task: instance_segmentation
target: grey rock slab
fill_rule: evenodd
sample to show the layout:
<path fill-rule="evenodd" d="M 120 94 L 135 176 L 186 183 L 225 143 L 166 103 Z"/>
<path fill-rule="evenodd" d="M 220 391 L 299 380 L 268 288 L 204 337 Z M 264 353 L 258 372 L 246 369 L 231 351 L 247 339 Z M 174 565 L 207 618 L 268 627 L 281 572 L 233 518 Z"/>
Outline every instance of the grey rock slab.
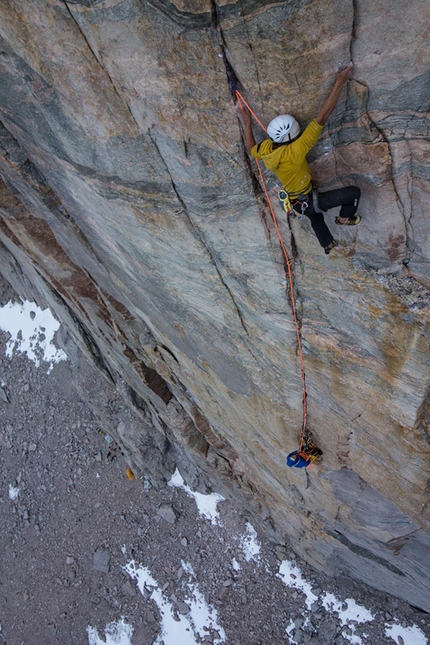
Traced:
<path fill-rule="evenodd" d="M 123 584 L 121 588 L 124 594 L 128 595 L 128 596 L 132 597 L 136 596 L 136 591 L 132 584 L 131 585 L 130 581 L 127 581 Z"/>
<path fill-rule="evenodd" d="M 298 629 L 295 633 L 294 635 L 294 639 L 295 641 L 298 645 L 303 642 L 303 639 L 304 635 L 302 631 Z"/>
<path fill-rule="evenodd" d="M 177 601 L 176 605 L 179 612 L 184 615 L 188 614 L 191 610 L 187 603 L 181 601 Z"/>
<path fill-rule="evenodd" d="M 332 642 L 332 641 L 338 630 L 338 627 L 336 621 L 330 620 L 324 620 L 320 625 L 318 629 L 318 634 L 319 638 L 323 641 Z"/>
<path fill-rule="evenodd" d="M 98 550 L 94 553 L 93 560 L 93 567 L 94 569 L 105 573 L 109 572 L 110 555 L 108 551 L 104 550 Z"/>
<path fill-rule="evenodd" d="M 176 513 L 173 508 L 172 506 L 167 505 L 163 505 L 157 510 L 157 514 L 167 522 L 173 525 L 175 522 L 177 518 Z"/>

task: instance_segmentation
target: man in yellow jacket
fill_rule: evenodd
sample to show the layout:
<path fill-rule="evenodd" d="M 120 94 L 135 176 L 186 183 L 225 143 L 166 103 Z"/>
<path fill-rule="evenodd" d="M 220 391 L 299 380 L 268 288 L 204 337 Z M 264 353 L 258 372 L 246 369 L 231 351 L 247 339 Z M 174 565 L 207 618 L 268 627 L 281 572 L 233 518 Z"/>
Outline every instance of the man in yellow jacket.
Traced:
<path fill-rule="evenodd" d="M 349 80 L 353 65 L 352 61 L 347 67 L 338 69 L 334 86 L 317 115 L 300 135 L 300 124 L 290 115 L 281 115 L 272 120 L 268 127 L 269 138 L 257 145 L 252 131 L 251 116 L 245 106 L 238 110 L 244 125 L 247 151 L 255 158 L 262 160 L 267 168 L 274 172 L 281 182 L 283 188 L 279 193 L 280 202 L 287 213 L 302 212 L 309 217 L 313 229 L 326 254 L 337 245 L 326 224 L 322 212 L 341 205 L 339 216 L 334 221 L 339 225 L 357 225 L 362 219 L 357 213 L 357 208 L 360 197 L 360 190 L 356 185 L 320 193 L 313 190 L 312 175 L 306 157 L 308 153 L 316 143 L 329 117 L 337 104 L 343 86 Z"/>

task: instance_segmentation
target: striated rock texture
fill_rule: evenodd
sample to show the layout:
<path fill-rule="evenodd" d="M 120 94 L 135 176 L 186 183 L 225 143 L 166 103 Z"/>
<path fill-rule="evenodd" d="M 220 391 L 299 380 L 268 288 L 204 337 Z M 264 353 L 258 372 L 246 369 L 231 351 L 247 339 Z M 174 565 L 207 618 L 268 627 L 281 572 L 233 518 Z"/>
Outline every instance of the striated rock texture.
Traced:
<path fill-rule="evenodd" d="M 429 330 L 430 316 L 430 169 L 429 120 L 430 86 L 428 35 L 430 6 L 427 0 L 278 0 L 3 0 L 0 4 L 0 118 L 0 208 L 1 272 L 19 293 L 49 305 L 107 377 L 160 433 L 160 443 L 177 443 L 206 476 L 238 494 L 315 567 L 337 575 L 345 573 L 430 611 L 430 444 Z M 333 212 L 326 219 L 341 244 L 340 250 L 325 257 L 305 219 L 288 222 L 276 206 L 280 227 L 291 256 L 304 352 L 308 397 L 308 425 L 325 456 L 309 470 L 287 469 L 284 456 L 298 445 L 302 421 L 302 393 L 300 365 L 283 258 L 253 162 L 248 159 L 226 72 L 230 72 L 264 123 L 283 111 L 293 112 L 304 126 L 314 115 L 330 89 L 338 62 L 355 61 L 354 75 L 313 154 L 313 170 L 322 190 L 354 183 L 362 188 L 362 222 L 358 228 L 335 228 Z M 134 467 L 150 478 L 150 464 L 137 436 L 118 429 Z M 272 197 L 277 183 L 268 176 Z"/>

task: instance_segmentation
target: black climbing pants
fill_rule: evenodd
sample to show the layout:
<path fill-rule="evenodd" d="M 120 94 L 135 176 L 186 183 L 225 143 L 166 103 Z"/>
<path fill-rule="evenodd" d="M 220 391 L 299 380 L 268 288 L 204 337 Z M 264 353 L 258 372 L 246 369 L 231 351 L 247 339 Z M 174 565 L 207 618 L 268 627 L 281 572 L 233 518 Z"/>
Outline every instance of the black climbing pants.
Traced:
<path fill-rule="evenodd" d="M 320 210 L 325 212 L 330 209 L 336 207 L 341 206 L 339 217 L 350 217 L 356 214 L 361 192 L 359 188 L 355 186 L 350 186 L 329 191 L 322 193 L 318 192 L 318 206 Z M 333 237 L 328 228 L 325 222 L 323 213 L 316 210 L 311 193 L 307 202 L 307 207 L 303 210 L 301 201 L 292 202 L 293 207 L 296 212 L 301 213 L 302 209 L 305 214 L 310 219 L 312 227 L 318 240 L 322 247 L 327 247 L 333 241 Z"/>

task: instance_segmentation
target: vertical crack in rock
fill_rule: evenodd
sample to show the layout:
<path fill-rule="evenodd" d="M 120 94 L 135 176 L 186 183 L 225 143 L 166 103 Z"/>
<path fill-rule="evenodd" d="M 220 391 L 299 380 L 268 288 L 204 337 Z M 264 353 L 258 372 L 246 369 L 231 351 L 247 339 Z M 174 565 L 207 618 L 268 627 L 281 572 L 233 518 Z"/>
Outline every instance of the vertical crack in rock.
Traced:
<path fill-rule="evenodd" d="M 411 238 L 414 239 L 415 237 L 414 233 L 413 220 L 414 211 L 413 188 L 414 177 L 413 158 L 413 154 L 410 143 L 408 140 L 407 145 L 409 153 L 409 176 L 406 183 L 406 188 L 410 206 L 409 212 L 409 216 L 406 221 L 411 231 Z M 404 264 L 407 265 L 410 258 L 404 260 Z M 414 249 L 410 249 L 412 254 Z M 406 134 L 406 127 L 405 132 Z M 405 215 L 406 218 L 406 212 Z"/>
<path fill-rule="evenodd" d="M 417 114 L 421 114 L 422 109 L 427 102 L 422 102 L 405 124 L 402 139 L 406 144 L 409 154 L 409 173 L 406 185 L 407 196 L 409 200 L 409 216 L 406 212 L 406 206 L 403 210 L 403 214 L 405 219 L 407 234 L 409 229 L 411 234 L 407 238 L 407 246 L 412 256 L 414 249 L 410 248 L 409 241 L 414 239 L 414 229 L 413 224 L 414 206 L 413 193 L 414 175 L 413 152 L 410 143 L 410 139 L 407 138 L 407 132 L 410 125 L 417 116 Z M 411 257 L 403 259 L 403 263 L 407 265 Z M 389 146 L 389 141 L 387 141 L 387 145 Z"/>
<path fill-rule="evenodd" d="M 242 85 L 238 77 L 228 56 L 228 50 L 222 29 L 219 16 L 219 8 L 215 0 L 211 0 L 212 26 L 217 36 L 219 48 L 220 48 L 222 58 L 225 69 L 230 91 L 234 102 L 236 102 L 236 89 L 242 88 Z"/>
<path fill-rule="evenodd" d="M 409 176 L 406 184 L 406 188 L 410 206 L 409 211 L 409 217 L 405 220 L 411 231 L 411 239 L 414 239 L 414 229 L 413 225 L 414 205 L 413 195 L 414 179 L 414 175 L 413 152 L 410 143 L 410 139 L 407 138 L 407 132 L 409 127 L 412 122 L 423 109 L 427 101 L 421 103 L 412 116 L 406 121 L 403 133 L 403 139 L 406 143 L 409 153 Z M 407 264 L 409 260 L 405 260 L 403 264 Z M 427 130 L 427 139 L 429 138 L 429 134 Z M 430 114 L 427 110 L 426 115 Z M 414 252 L 412 248 L 410 252 Z"/>
<path fill-rule="evenodd" d="M 251 54 L 255 69 L 257 83 L 258 85 L 260 98 L 263 103 L 263 95 L 260 80 L 257 62 L 255 57 L 254 50 L 251 43 L 251 39 L 248 27 L 244 9 L 243 4 L 243 0 L 240 0 L 240 9 L 242 16 L 245 30 L 247 39 L 247 43 Z M 215 0 L 212 1 L 215 2 Z"/>
<path fill-rule="evenodd" d="M 408 232 L 408 219 L 406 213 L 406 209 L 400 194 L 398 190 L 394 174 L 394 155 L 391 147 L 391 143 L 389 138 L 381 126 L 374 121 L 370 115 L 367 107 L 370 91 L 370 89 L 368 85 L 361 81 L 354 79 L 354 82 L 365 88 L 366 94 L 366 101 L 365 114 L 372 128 L 374 128 L 381 138 L 382 142 L 386 144 L 390 158 L 390 179 L 399 209 L 402 214 L 404 220 L 405 234 L 405 245 L 408 251 L 412 254 L 411 241 Z M 406 264 L 408 260 L 406 257 L 404 261 Z"/>
<path fill-rule="evenodd" d="M 228 56 L 228 51 L 225 39 L 222 30 L 219 17 L 219 8 L 215 0 L 212 0 L 212 21 L 213 27 L 217 34 L 223 62 L 226 70 L 227 79 L 234 103 L 236 103 L 236 88 L 243 87 Z M 253 168 L 247 152 L 243 134 L 241 126 L 243 155 L 246 171 L 251 183 L 254 194 L 257 204 L 260 204 L 262 198 L 266 199 L 258 178 Z M 292 229 L 289 217 L 288 218 L 288 224 L 290 232 L 290 240 L 293 258 L 296 259 L 299 257 L 298 249 Z M 272 232 L 268 224 L 268 220 L 264 209 L 260 209 L 262 219 L 270 240 Z M 284 270 L 288 285 L 289 276 L 287 264 L 284 259 Z M 286 293 L 290 307 L 292 305 L 290 292 L 287 286 Z M 254 56 L 253 55 L 256 69 L 258 79 L 258 71 Z M 242 14 L 244 14 L 243 5 L 241 1 Z M 261 89 L 259 79 L 258 81 L 261 95 Z M 244 17 L 246 30 L 248 34 L 245 18 Z M 252 52 L 252 47 L 248 41 L 249 46 Z M 298 325 L 301 326 L 300 320 Z"/>
<path fill-rule="evenodd" d="M 76 19 L 66 0 L 63 1 L 68 13 L 75 24 L 92 56 L 97 62 L 103 72 L 109 80 L 115 93 L 122 104 L 124 104 L 136 127 L 139 132 L 140 128 L 127 101 L 118 88 L 114 80 L 110 75 L 108 71 L 104 66 L 102 61 L 92 47 L 85 33 Z"/>
<path fill-rule="evenodd" d="M 368 102 L 370 93 L 370 89 L 368 85 L 361 81 L 354 79 L 354 82 L 365 88 L 366 94 L 366 100 L 365 113 L 371 125 L 379 134 L 382 140 L 387 146 L 390 157 L 390 166 L 391 180 L 397 203 L 404 219 L 405 227 L 405 245 L 410 254 L 412 253 L 410 237 L 408 233 L 408 226 L 410 226 L 410 217 L 407 218 L 405 206 L 397 187 L 394 175 L 394 157 L 389 138 L 384 131 L 371 117 L 368 110 Z M 352 13 L 351 34 L 349 50 L 350 52 L 350 60 L 354 62 L 354 45 L 357 39 L 358 21 L 358 9 L 357 0 L 351 0 Z M 404 258 L 404 264 L 408 262 L 408 258 Z M 411 214 L 413 202 L 411 198 Z M 336 154 L 335 157 L 335 165 L 336 163 Z M 348 101 L 348 93 L 347 98 Z"/>
<path fill-rule="evenodd" d="M 357 0 L 351 0 L 352 5 L 352 23 L 351 28 L 350 51 L 350 60 L 353 61 L 354 59 L 353 49 L 357 36 L 356 34 L 357 30 L 358 11 L 357 4 Z"/>
<path fill-rule="evenodd" d="M 430 386 L 429 386 L 420 406 L 417 411 L 416 420 L 414 426 L 422 431 L 425 436 L 427 442 L 430 446 Z"/>
<path fill-rule="evenodd" d="M 241 312 L 229 287 L 220 271 L 213 255 L 210 249 L 206 243 L 200 231 L 193 221 L 186 205 L 178 190 L 167 164 L 157 143 L 152 133 L 148 129 L 148 134 L 169 176 L 172 188 L 192 229 L 209 256 L 222 284 L 226 290 L 236 311 L 241 324 L 241 325 L 249 337 L 249 332 L 247 328 Z M 251 354 L 255 357 L 249 349 Z"/>

